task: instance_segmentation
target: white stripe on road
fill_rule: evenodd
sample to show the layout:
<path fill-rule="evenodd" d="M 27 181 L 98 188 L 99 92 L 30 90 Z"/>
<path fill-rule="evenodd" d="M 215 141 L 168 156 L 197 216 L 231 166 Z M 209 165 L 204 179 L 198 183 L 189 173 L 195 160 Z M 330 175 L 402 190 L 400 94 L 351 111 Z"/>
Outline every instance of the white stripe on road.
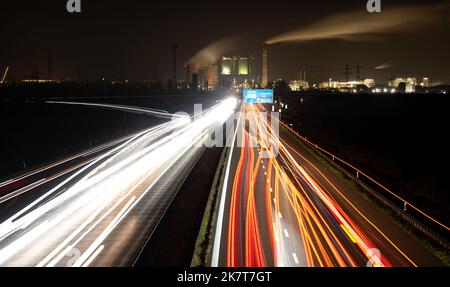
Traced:
<path fill-rule="evenodd" d="M 92 262 L 100 253 L 104 248 L 104 245 L 101 245 L 94 253 L 82 266 L 83 267 L 88 267 Z"/>
<path fill-rule="evenodd" d="M 214 267 L 218 267 L 221 239 L 224 210 L 226 195 L 228 181 L 230 170 L 232 156 L 234 148 L 237 135 L 239 128 L 237 127 L 233 137 L 233 140 L 230 148 L 230 152 L 228 156 L 227 164 L 222 188 L 219 208 L 218 219 L 216 224 L 216 228 L 214 240 L 212 259 L 211 266 Z M 240 123 L 241 113 L 237 122 Z"/>
<path fill-rule="evenodd" d="M 293 258 L 296 264 L 299 264 L 299 261 L 297 257 L 296 253 L 292 253 Z"/>

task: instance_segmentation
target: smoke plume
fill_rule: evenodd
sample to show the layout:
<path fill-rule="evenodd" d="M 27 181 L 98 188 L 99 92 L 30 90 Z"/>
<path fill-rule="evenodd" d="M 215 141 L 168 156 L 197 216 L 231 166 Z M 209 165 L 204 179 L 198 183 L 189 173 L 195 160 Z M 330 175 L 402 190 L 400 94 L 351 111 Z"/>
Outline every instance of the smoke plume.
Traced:
<path fill-rule="evenodd" d="M 273 37 L 266 41 L 267 44 L 272 44 L 284 42 L 305 41 L 309 41 L 327 39 L 339 39 L 347 41 L 366 41 L 377 38 L 381 34 L 405 32 L 413 31 L 418 28 L 436 23 L 443 20 L 448 11 L 448 4 L 442 5 L 413 6 L 405 7 L 395 7 L 383 9 L 381 13 L 369 13 L 361 8 L 361 11 L 344 13 L 323 19 L 307 27 L 302 28 Z"/>
<path fill-rule="evenodd" d="M 381 70 L 389 68 L 391 65 L 390 63 L 384 63 L 379 65 L 374 68 L 376 70 Z"/>
<path fill-rule="evenodd" d="M 189 64 L 192 66 L 203 67 L 207 65 L 215 64 L 219 59 L 219 57 L 229 52 L 235 48 L 237 44 L 238 40 L 238 36 L 231 36 L 226 38 L 225 38 L 215 42 L 209 45 L 198 52 L 192 57 L 189 60 Z"/>

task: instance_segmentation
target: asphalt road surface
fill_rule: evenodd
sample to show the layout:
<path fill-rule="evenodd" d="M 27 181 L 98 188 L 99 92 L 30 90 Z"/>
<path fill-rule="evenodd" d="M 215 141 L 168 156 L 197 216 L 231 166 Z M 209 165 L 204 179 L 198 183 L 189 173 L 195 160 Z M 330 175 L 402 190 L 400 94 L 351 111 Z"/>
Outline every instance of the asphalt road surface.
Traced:
<path fill-rule="evenodd" d="M 227 167 L 224 186 L 222 193 L 214 245 L 212 265 L 217 266 L 440 266 L 443 264 L 399 226 L 341 177 L 333 172 L 286 128 L 281 125 L 277 132 L 277 117 L 271 117 L 261 105 L 243 105 L 231 154 Z"/>
<path fill-rule="evenodd" d="M 3 204 L 9 208 L 3 210 L 0 228 L 0 266 L 130 266 L 136 261 L 143 247 L 173 199 L 184 180 L 201 155 L 204 149 L 205 138 L 211 140 L 211 134 L 228 119 L 236 105 L 236 100 L 225 100 L 193 117 L 179 116 L 170 121 L 108 144 L 95 150 L 86 152 L 22 176 L 1 183 Z"/>

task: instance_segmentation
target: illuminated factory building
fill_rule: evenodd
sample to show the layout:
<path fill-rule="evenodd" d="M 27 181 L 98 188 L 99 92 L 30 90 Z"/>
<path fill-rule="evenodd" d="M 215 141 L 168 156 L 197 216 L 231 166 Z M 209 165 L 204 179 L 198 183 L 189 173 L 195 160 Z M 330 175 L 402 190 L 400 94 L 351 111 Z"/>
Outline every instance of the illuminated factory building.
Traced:
<path fill-rule="evenodd" d="M 388 85 L 391 87 L 398 87 L 400 83 L 405 83 L 413 86 L 417 85 L 417 83 L 416 78 L 412 77 L 400 77 L 398 78 L 397 78 L 388 82 Z"/>
<path fill-rule="evenodd" d="M 428 77 L 424 77 L 423 76 L 422 81 L 420 85 L 423 87 L 431 87 L 431 82 L 429 78 Z"/>
<path fill-rule="evenodd" d="M 216 64 L 212 65 L 209 65 L 205 67 L 204 72 L 206 89 L 209 90 L 214 90 L 217 88 L 219 77 L 218 65 Z"/>
<path fill-rule="evenodd" d="M 376 84 L 374 79 L 365 79 L 361 81 L 338 81 L 332 80 L 331 77 L 328 81 L 320 82 L 318 86 L 319 89 L 324 90 L 338 90 L 341 92 L 348 92 L 355 93 L 370 89 L 370 88 L 375 87 Z"/>
<path fill-rule="evenodd" d="M 226 56 L 222 56 L 219 61 L 218 65 L 218 69 L 219 73 L 218 78 L 219 85 L 224 88 L 242 89 L 252 85 L 255 81 L 257 76 L 255 72 L 255 58 L 252 56 L 247 57 L 237 56 L 228 57 Z"/>
<path fill-rule="evenodd" d="M 307 81 L 301 80 L 293 80 L 295 81 L 290 81 L 289 86 L 290 87 L 292 91 L 297 91 L 308 90 L 309 88 L 309 83 Z"/>

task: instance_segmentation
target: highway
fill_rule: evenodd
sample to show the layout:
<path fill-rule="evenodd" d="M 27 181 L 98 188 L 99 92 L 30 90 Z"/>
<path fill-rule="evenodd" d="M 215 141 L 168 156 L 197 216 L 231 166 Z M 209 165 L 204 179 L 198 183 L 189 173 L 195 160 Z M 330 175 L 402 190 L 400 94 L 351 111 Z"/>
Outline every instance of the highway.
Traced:
<path fill-rule="evenodd" d="M 117 147 L 133 137 L 135 135 L 130 135 L 125 137 L 118 139 L 112 141 L 80 153 L 46 165 L 13 178 L 11 178 L 0 183 L 0 204 L 8 201 L 12 199 L 35 189 L 44 188 L 48 185 L 54 185 L 59 180 L 63 180 L 84 166 L 92 162 L 104 153 Z"/>
<path fill-rule="evenodd" d="M 112 141 L 52 163 L 43 166 L 10 179 L 0 182 L 0 204 L 8 201 L 26 193 L 28 197 L 32 196 L 30 191 L 37 193 L 43 190 L 52 188 L 84 166 L 90 163 L 104 153 L 124 143 L 139 133 L 135 133 Z M 182 115 L 171 114 L 166 111 L 154 109 L 130 106 L 93 103 L 58 101 L 46 101 L 47 104 L 69 105 L 116 110 L 129 113 L 137 113 L 149 116 L 156 117 L 168 120 L 169 119 L 180 117 Z M 3 208 L 1 213 L 5 213 L 5 208 Z M 15 204 L 14 208 L 19 207 Z"/>
<path fill-rule="evenodd" d="M 418 242 L 354 188 L 343 178 L 326 167 L 326 163 L 300 142 L 288 128 L 280 125 L 279 132 L 274 127 L 278 126 L 277 119 L 269 117 L 263 106 L 243 104 L 241 117 L 237 120 L 237 128 L 226 167 L 224 182 L 220 200 L 212 257 L 212 266 L 244 267 L 287 266 L 318 266 L 327 267 L 368 266 L 379 267 L 402 266 L 442 266 L 440 262 Z"/>
<path fill-rule="evenodd" d="M 132 266 L 186 177 L 201 155 L 205 147 L 205 143 L 217 127 L 221 127 L 231 115 L 236 104 L 235 100 L 229 98 L 194 116 L 178 115 L 172 120 L 124 138 L 7 181 L 0 184 L 2 200 L 2 204 L 8 206 L 8 211 L 0 226 L 0 266 Z M 27 195 L 37 188 L 44 192 L 24 200 Z M 164 116 L 161 111 L 153 111 Z"/>

